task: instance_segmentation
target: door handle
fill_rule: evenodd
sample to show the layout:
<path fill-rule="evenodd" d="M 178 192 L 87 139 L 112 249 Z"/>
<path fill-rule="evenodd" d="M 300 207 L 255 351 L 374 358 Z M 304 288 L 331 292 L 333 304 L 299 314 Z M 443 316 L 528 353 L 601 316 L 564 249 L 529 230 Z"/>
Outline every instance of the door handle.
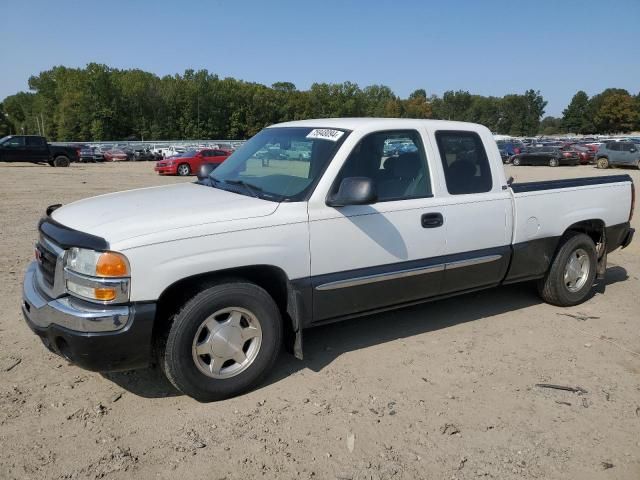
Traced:
<path fill-rule="evenodd" d="M 428 213 L 421 216 L 421 224 L 423 228 L 434 228 L 439 227 L 443 225 L 444 221 L 442 214 L 438 213 Z"/>

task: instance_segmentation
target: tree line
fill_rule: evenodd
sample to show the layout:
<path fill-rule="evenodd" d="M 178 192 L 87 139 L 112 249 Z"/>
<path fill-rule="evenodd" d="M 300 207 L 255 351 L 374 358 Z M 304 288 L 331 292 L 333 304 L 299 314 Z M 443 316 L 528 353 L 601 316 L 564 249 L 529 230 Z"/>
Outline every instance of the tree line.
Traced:
<path fill-rule="evenodd" d="M 581 132 L 603 126 L 612 131 L 627 131 L 637 126 L 639 98 L 630 96 L 626 91 L 615 89 L 612 100 L 608 90 L 586 101 L 587 108 L 574 98 L 559 126 L 547 117 L 541 122 L 547 103 L 539 92 L 531 89 L 521 94 L 511 94 L 500 97 L 475 95 L 465 91 L 447 91 L 442 96 L 428 95 L 424 89 L 415 90 L 408 98 L 401 98 L 385 85 L 372 85 L 362 88 L 353 82 L 335 83 L 315 83 L 307 90 L 300 90 L 291 82 L 277 82 L 270 86 L 229 78 L 222 78 L 205 70 L 187 70 L 182 74 L 161 77 L 138 69 L 117 69 L 92 62 L 83 68 L 56 67 L 28 78 L 29 91 L 7 96 L 0 105 L 0 136 L 10 133 L 43 134 L 52 140 L 63 141 L 149 140 L 162 139 L 247 139 L 269 124 L 298 119 L 360 116 L 445 119 L 467 121 L 484 124 L 494 132 L 519 136 L 533 136 L 544 130 L 578 128 Z M 590 124 L 576 123 L 586 111 Z"/>

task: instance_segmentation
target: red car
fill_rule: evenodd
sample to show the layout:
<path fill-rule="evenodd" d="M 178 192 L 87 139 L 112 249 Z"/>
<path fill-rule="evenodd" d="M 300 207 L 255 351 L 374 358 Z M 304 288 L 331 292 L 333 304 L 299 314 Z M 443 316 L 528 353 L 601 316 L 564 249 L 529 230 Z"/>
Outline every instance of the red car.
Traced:
<path fill-rule="evenodd" d="M 177 175 L 184 176 L 197 174 L 202 164 L 209 163 L 219 165 L 231 155 L 230 151 L 219 149 L 204 149 L 199 151 L 190 150 L 176 156 L 165 159 L 158 162 L 155 167 L 155 171 L 162 175 Z"/>
<path fill-rule="evenodd" d="M 577 152 L 580 160 L 578 161 L 583 165 L 593 163 L 595 158 L 595 154 L 593 150 L 586 145 L 582 144 L 573 143 L 568 145 L 567 149 L 573 150 Z"/>
<path fill-rule="evenodd" d="M 126 161 L 129 159 L 127 155 L 123 150 L 116 149 L 112 149 L 104 152 L 103 155 L 104 161 L 112 162 L 121 161 Z"/>

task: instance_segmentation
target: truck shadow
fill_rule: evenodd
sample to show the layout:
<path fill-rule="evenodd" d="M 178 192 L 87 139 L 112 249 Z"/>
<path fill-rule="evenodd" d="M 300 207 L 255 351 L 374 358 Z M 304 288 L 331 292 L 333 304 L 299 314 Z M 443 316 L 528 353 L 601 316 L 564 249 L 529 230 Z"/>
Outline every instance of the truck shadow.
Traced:
<path fill-rule="evenodd" d="M 306 368 L 318 373 L 344 353 L 353 351 L 478 320 L 519 310 L 542 303 L 532 283 L 524 283 L 500 287 L 384 313 L 366 316 L 342 322 L 312 328 L 304 331 L 304 360 L 300 361 L 289 354 L 281 355 L 272 373 L 259 388 L 264 388 Z M 103 376 L 133 394 L 147 398 L 162 398 L 182 395 L 168 381 L 157 367 L 144 370 L 110 373 Z M 619 266 L 612 266 L 607 269 L 605 281 L 596 283 L 591 296 L 602 294 L 606 286 L 625 281 L 628 277 L 626 270 Z"/>

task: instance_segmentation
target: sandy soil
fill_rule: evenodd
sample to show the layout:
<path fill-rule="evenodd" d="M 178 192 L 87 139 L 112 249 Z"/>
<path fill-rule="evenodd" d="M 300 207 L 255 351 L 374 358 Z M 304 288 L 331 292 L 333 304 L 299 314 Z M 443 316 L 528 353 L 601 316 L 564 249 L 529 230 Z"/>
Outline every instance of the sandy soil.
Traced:
<path fill-rule="evenodd" d="M 283 354 L 266 384 L 252 393 L 223 402 L 202 405 L 177 393 L 153 370 L 104 375 L 84 371 L 47 352 L 25 324 L 20 313 L 22 273 L 31 258 L 37 221 L 47 205 L 118 190 L 183 181 L 154 175 L 151 164 L 72 165 L 68 170 L 20 164 L 0 166 L 0 283 L 6 293 L 0 297 L 0 479 L 66 478 L 149 479 L 153 478 L 234 479 L 263 478 L 369 479 L 454 478 L 640 479 L 640 238 L 626 250 L 612 253 L 605 283 L 586 304 L 564 310 L 541 303 L 530 285 L 515 285 L 306 331 L 304 362 Z M 507 167 L 508 173 L 522 180 L 603 174 L 592 167 Z M 579 386 L 589 393 L 581 394 L 536 388 L 537 382 Z M 640 171 L 627 171 L 640 186 Z M 633 222 L 638 230 L 640 214 Z"/>

